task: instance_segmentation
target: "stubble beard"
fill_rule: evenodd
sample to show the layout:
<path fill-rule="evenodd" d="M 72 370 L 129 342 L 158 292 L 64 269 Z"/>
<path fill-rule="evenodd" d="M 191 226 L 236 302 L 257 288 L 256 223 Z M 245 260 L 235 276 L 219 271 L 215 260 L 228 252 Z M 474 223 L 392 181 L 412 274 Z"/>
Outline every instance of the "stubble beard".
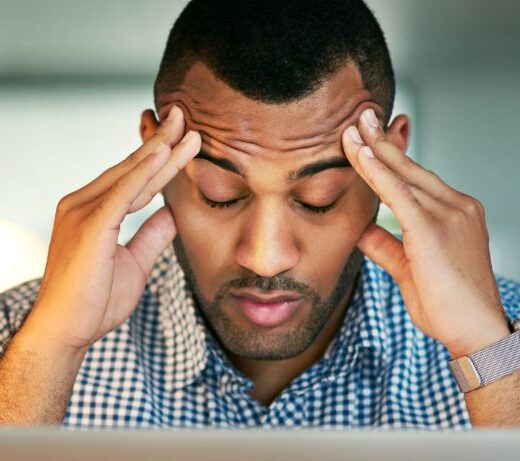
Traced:
<path fill-rule="evenodd" d="M 219 290 L 212 301 L 205 298 L 200 290 L 180 236 L 178 234 L 172 243 L 179 263 L 185 275 L 188 288 L 193 296 L 196 308 L 204 319 L 208 328 L 226 350 L 243 358 L 258 360 L 282 360 L 300 355 L 311 345 L 336 310 L 342 307 L 339 303 L 347 292 L 353 288 L 359 275 L 363 257 L 362 253 L 356 248 L 351 253 L 330 296 L 324 301 L 312 287 L 285 276 L 262 277 L 249 270 L 243 277 L 234 279 L 224 284 Z M 245 329 L 238 326 L 224 311 L 223 304 L 230 290 L 239 288 L 255 288 L 267 291 L 272 290 L 288 290 L 300 293 L 311 306 L 309 315 L 295 328 L 289 330 L 282 328 L 269 332 L 252 328 Z"/>

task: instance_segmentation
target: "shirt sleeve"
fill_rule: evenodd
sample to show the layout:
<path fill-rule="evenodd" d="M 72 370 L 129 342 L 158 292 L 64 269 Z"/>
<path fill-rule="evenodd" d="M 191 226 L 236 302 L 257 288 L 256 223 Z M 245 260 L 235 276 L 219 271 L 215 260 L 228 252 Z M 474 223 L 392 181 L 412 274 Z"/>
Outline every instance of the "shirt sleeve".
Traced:
<path fill-rule="evenodd" d="M 0 295 L 0 357 L 3 355 L 11 339 L 20 328 L 33 305 L 39 290 L 40 283 L 40 279 L 35 279 L 24 283 L 5 292 Z"/>
<path fill-rule="evenodd" d="M 501 276 L 497 276 L 496 279 L 499 292 L 503 305 L 505 311 L 510 321 L 520 317 L 520 282 Z"/>

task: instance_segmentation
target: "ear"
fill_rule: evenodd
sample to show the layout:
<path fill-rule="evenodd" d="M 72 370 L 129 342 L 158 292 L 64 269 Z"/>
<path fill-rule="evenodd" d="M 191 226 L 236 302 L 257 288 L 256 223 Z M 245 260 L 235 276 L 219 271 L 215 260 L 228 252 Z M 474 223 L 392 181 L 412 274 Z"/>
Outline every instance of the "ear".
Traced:
<path fill-rule="evenodd" d="M 140 127 L 139 127 L 141 139 L 143 143 L 150 139 L 155 133 L 159 125 L 159 121 L 157 119 L 153 110 L 149 109 L 143 111 L 141 115 Z"/>
<path fill-rule="evenodd" d="M 409 145 L 411 125 L 409 117 L 405 115 L 401 114 L 396 116 L 389 125 L 386 131 L 386 136 L 389 140 L 399 148 L 406 153 Z"/>

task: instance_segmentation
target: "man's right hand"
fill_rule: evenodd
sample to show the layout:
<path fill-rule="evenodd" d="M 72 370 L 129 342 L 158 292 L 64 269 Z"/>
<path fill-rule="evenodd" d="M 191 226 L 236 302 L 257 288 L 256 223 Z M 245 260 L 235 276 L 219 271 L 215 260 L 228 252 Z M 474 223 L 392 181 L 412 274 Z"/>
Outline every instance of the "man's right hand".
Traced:
<path fill-rule="evenodd" d="M 183 137 L 185 126 L 182 111 L 174 105 L 168 117 L 158 128 L 156 134 L 123 161 L 107 170 L 92 182 L 63 198 L 58 204 L 46 266 L 37 300 L 23 328 L 25 335 L 34 333 L 39 337 L 51 337 L 56 347 L 75 351 L 85 350 L 94 342 L 123 323 L 137 306 L 154 263 L 160 254 L 175 237 L 176 229 L 170 209 L 164 206 L 146 220 L 126 246 L 118 244 L 120 226 L 125 216 L 144 207 L 200 150 L 201 138 L 197 132 L 191 130 Z"/>
<path fill-rule="evenodd" d="M 89 346 L 94 342 L 123 323 L 137 306 L 155 261 L 175 236 L 176 230 L 172 214 L 168 208 L 163 207 L 151 216 L 125 246 L 117 244 L 120 226 L 126 214 L 142 209 L 200 150 L 201 138 L 197 132 L 188 132 L 183 138 L 184 122 L 182 111 L 174 106 L 169 115 L 158 128 L 154 136 L 122 162 L 109 169 L 91 183 L 62 199 L 58 205 L 46 267 L 37 299 L 29 315 L 0 360 L 0 425 L 56 424 L 62 422 L 79 369 Z"/>

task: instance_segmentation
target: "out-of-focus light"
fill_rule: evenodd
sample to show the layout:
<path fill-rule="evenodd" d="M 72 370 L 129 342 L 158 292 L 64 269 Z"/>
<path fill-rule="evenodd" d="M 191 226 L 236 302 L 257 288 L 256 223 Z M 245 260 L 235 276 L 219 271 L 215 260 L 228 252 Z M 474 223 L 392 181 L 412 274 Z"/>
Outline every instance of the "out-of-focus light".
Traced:
<path fill-rule="evenodd" d="M 43 274 L 47 255 L 47 248 L 45 243 L 39 236 L 17 224 L 4 220 L 0 220 L 0 293 L 25 281 L 39 277 Z"/>

